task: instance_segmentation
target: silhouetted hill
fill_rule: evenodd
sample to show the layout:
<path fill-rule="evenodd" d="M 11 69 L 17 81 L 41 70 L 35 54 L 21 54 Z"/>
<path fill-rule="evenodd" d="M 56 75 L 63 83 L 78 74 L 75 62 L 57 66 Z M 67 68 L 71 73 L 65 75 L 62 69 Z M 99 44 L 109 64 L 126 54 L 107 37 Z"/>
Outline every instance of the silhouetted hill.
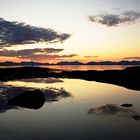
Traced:
<path fill-rule="evenodd" d="M 71 62 L 63 61 L 65 62 L 60 62 L 55 65 L 140 65 L 140 61 L 120 61 L 118 62 L 106 61 L 94 62 L 94 61 L 86 63 L 79 62 L 77 61 Z"/>
<path fill-rule="evenodd" d="M 86 63 L 78 62 L 80 61 L 74 61 L 70 62 L 66 61 L 59 62 L 55 64 L 46 63 L 32 62 L 34 61 L 26 62 L 27 61 L 18 63 L 14 62 L 7 61 L 5 62 L 0 62 L 0 66 L 32 66 L 47 65 L 140 65 L 140 61 L 121 61 L 117 62 L 107 61 L 94 62 L 94 61 Z"/>
<path fill-rule="evenodd" d="M 31 62 L 25 62 L 27 61 L 23 62 L 25 61 L 19 63 L 7 61 L 6 62 L 2 62 L 1 61 L 0 66 L 30 66 L 43 65 L 51 65 L 48 63 L 42 63 L 30 61 Z"/>
<path fill-rule="evenodd" d="M 107 61 L 104 61 L 100 62 L 89 62 L 85 64 L 87 65 L 111 65 L 115 64 L 115 62 Z"/>
<path fill-rule="evenodd" d="M 14 66 L 18 64 L 14 62 L 5 61 L 7 62 L 1 62 L 0 65 L 3 66 Z"/>
<path fill-rule="evenodd" d="M 89 62 L 85 64 L 88 65 L 140 65 L 140 61 L 121 61 L 117 62 L 107 61 L 102 61 L 100 62 Z"/>
<path fill-rule="evenodd" d="M 60 62 L 56 64 L 58 65 L 84 65 L 86 64 L 76 61 L 71 62 L 63 61 L 65 62 Z"/>

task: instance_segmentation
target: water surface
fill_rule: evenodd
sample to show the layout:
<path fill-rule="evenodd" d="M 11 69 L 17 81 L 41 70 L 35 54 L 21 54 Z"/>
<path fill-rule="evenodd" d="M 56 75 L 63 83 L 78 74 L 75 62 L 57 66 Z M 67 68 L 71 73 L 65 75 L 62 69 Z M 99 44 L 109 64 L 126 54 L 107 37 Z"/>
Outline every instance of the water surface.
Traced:
<path fill-rule="evenodd" d="M 137 65 L 43 65 L 38 67 L 48 68 L 62 70 L 71 70 L 69 71 L 74 70 L 86 70 L 84 71 L 89 70 L 120 70 L 124 69 L 128 67 L 133 67 Z M 0 68 L 9 68 L 14 67 L 12 68 L 20 67 L 22 66 L 0 66 Z"/>
<path fill-rule="evenodd" d="M 124 69 L 128 67 L 132 67 L 132 65 L 47 65 L 49 66 L 45 65 L 47 66 L 40 66 L 42 67 L 55 69 L 64 70 L 71 70 L 69 71 L 74 70 L 86 70 L 84 71 L 89 70 L 120 70 Z"/>
<path fill-rule="evenodd" d="M 19 140 L 32 140 L 30 139 L 41 140 L 89 140 L 93 139 L 100 140 L 104 139 L 115 140 L 136 140 L 140 138 L 140 121 L 132 116 L 140 116 L 140 91 L 129 90 L 125 88 L 114 85 L 96 82 L 92 81 L 87 81 L 78 79 L 74 79 L 38 78 L 33 79 L 24 79 L 16 81 L 11 81 L 5 82 L 0 84 L 0 133 L 0 138 L 3 140 L 12 140 L 10 139 Z M 25 90 L 31 90 L 34 89 L 40 89 L 44 94 L 46 99 L 43 107 L 37 110 L 25 108 L 23 108 L 16 106 L 10 106 L 6 104 L 8 99 L 12 98 Z M 125 103 L 129 103 L 134 106 L 127 108 L 120 106 Z M 47 93 L 51 93 L 55 95 L 48 98 Z"/>

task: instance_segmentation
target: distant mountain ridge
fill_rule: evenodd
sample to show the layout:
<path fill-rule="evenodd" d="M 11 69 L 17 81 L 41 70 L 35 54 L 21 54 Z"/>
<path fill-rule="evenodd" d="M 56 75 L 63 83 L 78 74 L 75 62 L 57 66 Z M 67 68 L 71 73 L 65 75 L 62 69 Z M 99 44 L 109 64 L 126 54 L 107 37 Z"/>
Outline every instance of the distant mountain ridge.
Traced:
<path fill-rule="evenodd" d="M 102 61 L 100 62 L 89 62 L 85 64 L 88 65 L 140 65 L 140 61 L 120 61 L 116 62 L 108 61 Z"/>
<path fill-rule="evenodd" d="M 17 63 L 18 62 L 5 61 L 7 62 L 0 62 L 0 66 L 29 66 L 27 65 L 31 66 L 42 65 L 51 65 L 49 63 L 45 63 L 33 62 L 34 61 L 27 62 L 25 61 Z"/>
<path fill-rule="evenodd" d="M 55 64 L 45 63 L 36 62 L 32 61 L 28 62 L 25 61 L 17 63 L 18 62 L 5 61 L 7 62 L 0 62 L 0 66 L 30 66 L 45 65 L 140 65 L 140 61 L 120 61 L 116 62 L 108 61 L 104 61 L 96 62 L 92 61 L 87 63 L 83 63 L 78 61 L 74 61 L 70 62 L 66 61 L 59 62 Z"/>
<path fill-rule="evenodd" d="M 86 64 L 78 61 L 69 62 L 65 61 L 63 62 L 59 62 L 55 65 L 84 65 Z"/>

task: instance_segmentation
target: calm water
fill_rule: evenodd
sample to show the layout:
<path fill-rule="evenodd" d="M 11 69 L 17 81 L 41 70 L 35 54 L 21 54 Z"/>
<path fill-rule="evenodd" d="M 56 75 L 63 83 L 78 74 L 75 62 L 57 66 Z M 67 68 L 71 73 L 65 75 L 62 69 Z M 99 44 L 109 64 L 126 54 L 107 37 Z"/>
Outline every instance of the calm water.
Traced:
<path fill-rule="evenodd" d="M 121 70 L 128 67 L 132 67 L 132 65 L 61 65 L 63 66 L 59 65 L 51 65 L 53 66 L 49 65 L 51 66 L 42 66 L 40 67 L 50 68 L 62 70 Z"/>
<path fill-rule="evenodd" d="M 40 66 L 40 67 L 49 68 L 61 70 L 120 70 L 124 69 L 128 67 L 132 67 L 135 65 L 48 65 L 44 66 Z M 0 66 L 0 68 L 6 68 L 17 67 L 21 67 L 19 66 Z"/>
<path fill-rule="evenodd" d="M 67 79 L 45 78 L 39 78 L 35 79 L 30 79 L 15 81 L 11 81 L 0 83 L 0 140 L 32 140 L 30 139 L 38 140 L 101 140 L 107 140 L 105 139 L 114 140 L 136 140 L 140 139 L 140 120 L 135 116 L 140 116 L 140 91 L 129 90 L 125 88 L 114 85 L 89 81 L 82 80 L 78 79 Z M 9 99 L 13 98 L 25 90 L 32 90 L 34 89 L 38 89 L 42 90 L 46 99 L 44 104 L 41 108 L 37 110 L 8 105 L 7 102 Z M 125 103 L 129 103 L 134 105 L 131 107 L 127 108 L 120 106 Z M 48 93 L 51 93 L 49 99 L 48 98 Z"/>

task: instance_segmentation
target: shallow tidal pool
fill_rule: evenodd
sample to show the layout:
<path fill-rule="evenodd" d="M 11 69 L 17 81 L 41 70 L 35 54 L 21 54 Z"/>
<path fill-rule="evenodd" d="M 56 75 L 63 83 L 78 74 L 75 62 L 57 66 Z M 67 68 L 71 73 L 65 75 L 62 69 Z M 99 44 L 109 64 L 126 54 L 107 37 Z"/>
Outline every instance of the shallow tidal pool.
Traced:
<path fill-rule="evenodd" d="M 59 78 L 61 79 L 51 78 L 36 78 L 32 79 L 20 79 L 22 80 L 4 82 L 0 83 L 0 140 L 32 140 L 30 139 L 38 140 L 100 140 L 104 139 L 115 140 L 136 140 L 140 139 L 140 132 L 139 134 L 140 126 L 140 91 L 126 89 L 126 88 L 110 84 L 96 82 L 77 79 L 67 79 Z M 17 96 L 23 92 L 27 90 L 33 90 L 38 89 L 42 91 L 45 97 L 45 101 L 42 107 L 38 109 L 33 109 L 25 108 L 18 106 L 10 106 L 7 101 Z M 122 106 L 124 104 L 131 104 L 130 108 Z"/>

